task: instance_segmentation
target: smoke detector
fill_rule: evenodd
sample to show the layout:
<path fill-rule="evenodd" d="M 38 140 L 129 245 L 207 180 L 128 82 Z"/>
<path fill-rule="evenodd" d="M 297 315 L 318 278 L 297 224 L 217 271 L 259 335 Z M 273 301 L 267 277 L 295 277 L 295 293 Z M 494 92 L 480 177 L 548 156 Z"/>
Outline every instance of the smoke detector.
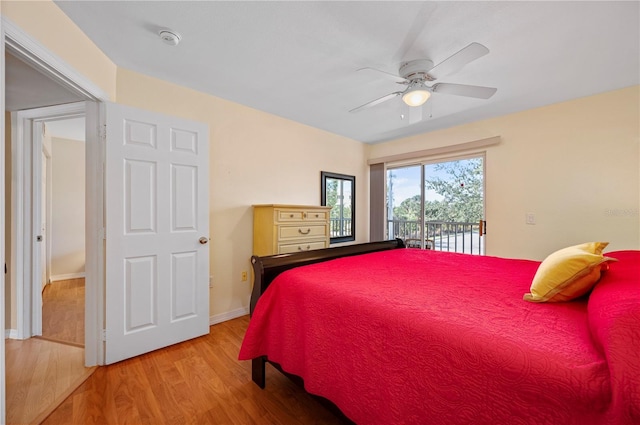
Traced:
<path fill-rule="evenodd" d="M 181 36 L 177 32 L 169 30 L 163 30 L 159 32 L 160 39 L 161 38 L 164 43 L 173 46 L 177 46 L 181 40 Z"/>

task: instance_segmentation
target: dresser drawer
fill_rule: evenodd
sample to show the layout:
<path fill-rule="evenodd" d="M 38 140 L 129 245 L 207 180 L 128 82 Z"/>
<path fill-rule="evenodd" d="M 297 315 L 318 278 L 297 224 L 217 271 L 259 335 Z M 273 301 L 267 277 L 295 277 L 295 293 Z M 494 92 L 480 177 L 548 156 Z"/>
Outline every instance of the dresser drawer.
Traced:
<path fill-rule="evenodd" d="M 304 211 L 298 210 L 276 210 L 276 221 L 283 222 L 302 221 L 304 216 Z"/>
<path fill-rule="evenodd" d="M 326 211 L 305 211 L 303 214 L 306 221 L 325 221 L 329 218 L 329 213 Z"/>
<path fill-rule="evenodd" d="M 308 242 L 293 244 L 280 244 L 278 247 L 278 253 L 281 254 L 289 253 L 293 253 L 312 250 L 326 248 L 327 246 L 325 241 L 315 241 L 313 242 Z"/>
<path fill-rule="evenodd" d="M 295 226 L 278 226 L 278 239 L 281 240 L 286 239 L 301 238 L 305 238 L 322 237 L 327 235 L 327 226 L 324 224 L 300 224 Z"/>
<path fill-rule="evenodd" d="M 279 222 L 321 221 L 326 221 L 328 218 L 328 212 L 324 211 L 304 210 L 276 210 L 276 221 Z"/>

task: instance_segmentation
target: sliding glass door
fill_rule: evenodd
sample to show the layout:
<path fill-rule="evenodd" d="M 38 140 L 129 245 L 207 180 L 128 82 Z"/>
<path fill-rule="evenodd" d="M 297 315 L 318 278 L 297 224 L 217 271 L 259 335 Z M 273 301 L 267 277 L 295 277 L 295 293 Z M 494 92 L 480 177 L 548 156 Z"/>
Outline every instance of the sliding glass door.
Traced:
<path fill-rule="evenodd" d="M 387 239 L 398 237 L 405 240 L 405 243 L 412 246 L 421 247 L 424 236 L 422 229 L 422 218 L 423 180 L 421 165 L 387 169 Z"/>
<path fill-rule="evenodd" d="M 387 168 L 387 238 L 403 238 L 408 247 L 423 248 L 471 254 L 484 254 L 484 237 L 486 223 L 484 219 L 484 158 L 480 156 L 434 162 L 427 162 L 415 165 Z"/>

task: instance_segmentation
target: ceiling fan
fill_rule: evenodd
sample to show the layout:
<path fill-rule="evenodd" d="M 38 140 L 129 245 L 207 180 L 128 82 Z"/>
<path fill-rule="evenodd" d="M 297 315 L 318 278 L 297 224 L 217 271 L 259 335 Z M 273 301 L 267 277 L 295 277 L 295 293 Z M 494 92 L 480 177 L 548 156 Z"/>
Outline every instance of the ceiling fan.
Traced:
<path fill-rule="evenodd" d="M 423 59 L 409 61 L 402 64 L 397 75 L 369 67 L 358 69 L 358 71 L 373 71 L 392 79 L 397 83 L 408 86 L 403 90 L 391 93 L 350 110 L 349 112 L 357 112 L 377 105 L 392 99 L 401 95 L 403 100 L 408 106 L 420 106 L 426 102 L 432 93 L 439 93 L 484 99 L 488 99 L 498 90 L 495 88 L 470 85 L 447 83 L 436 83 L 430 86 L 426 84 L 458 70 L 467 64 L 489 53 L 489 49 L 475 41 L 435 66 L 431 60 Z"/>

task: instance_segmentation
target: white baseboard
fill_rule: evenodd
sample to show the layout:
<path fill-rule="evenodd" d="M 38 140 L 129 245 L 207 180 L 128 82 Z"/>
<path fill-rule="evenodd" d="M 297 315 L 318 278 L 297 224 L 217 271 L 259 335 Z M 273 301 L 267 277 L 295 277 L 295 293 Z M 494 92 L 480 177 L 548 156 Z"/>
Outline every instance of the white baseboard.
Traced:
<path fill-rule="evenodd" d="M 210 326 L 240 317 L 249 314 L 249 307 L 245 307 L 243 308 L 239 308 L 228 312 L 215 315 L 210 317 Z"/>
<path fill-rule="evenodd" d="M 56 275 L 52 275 L 50 278 L 50 282 L 65 280 L 81 278 L 85 278 L 85 272 L 82 272 L 78 273 L 73 273 Z"/>
<path fill-rule="evenodd" d="M 6 329 L 5 332 L 5 339 L 18 339 L 18 333 L 17 329 Z"/>

